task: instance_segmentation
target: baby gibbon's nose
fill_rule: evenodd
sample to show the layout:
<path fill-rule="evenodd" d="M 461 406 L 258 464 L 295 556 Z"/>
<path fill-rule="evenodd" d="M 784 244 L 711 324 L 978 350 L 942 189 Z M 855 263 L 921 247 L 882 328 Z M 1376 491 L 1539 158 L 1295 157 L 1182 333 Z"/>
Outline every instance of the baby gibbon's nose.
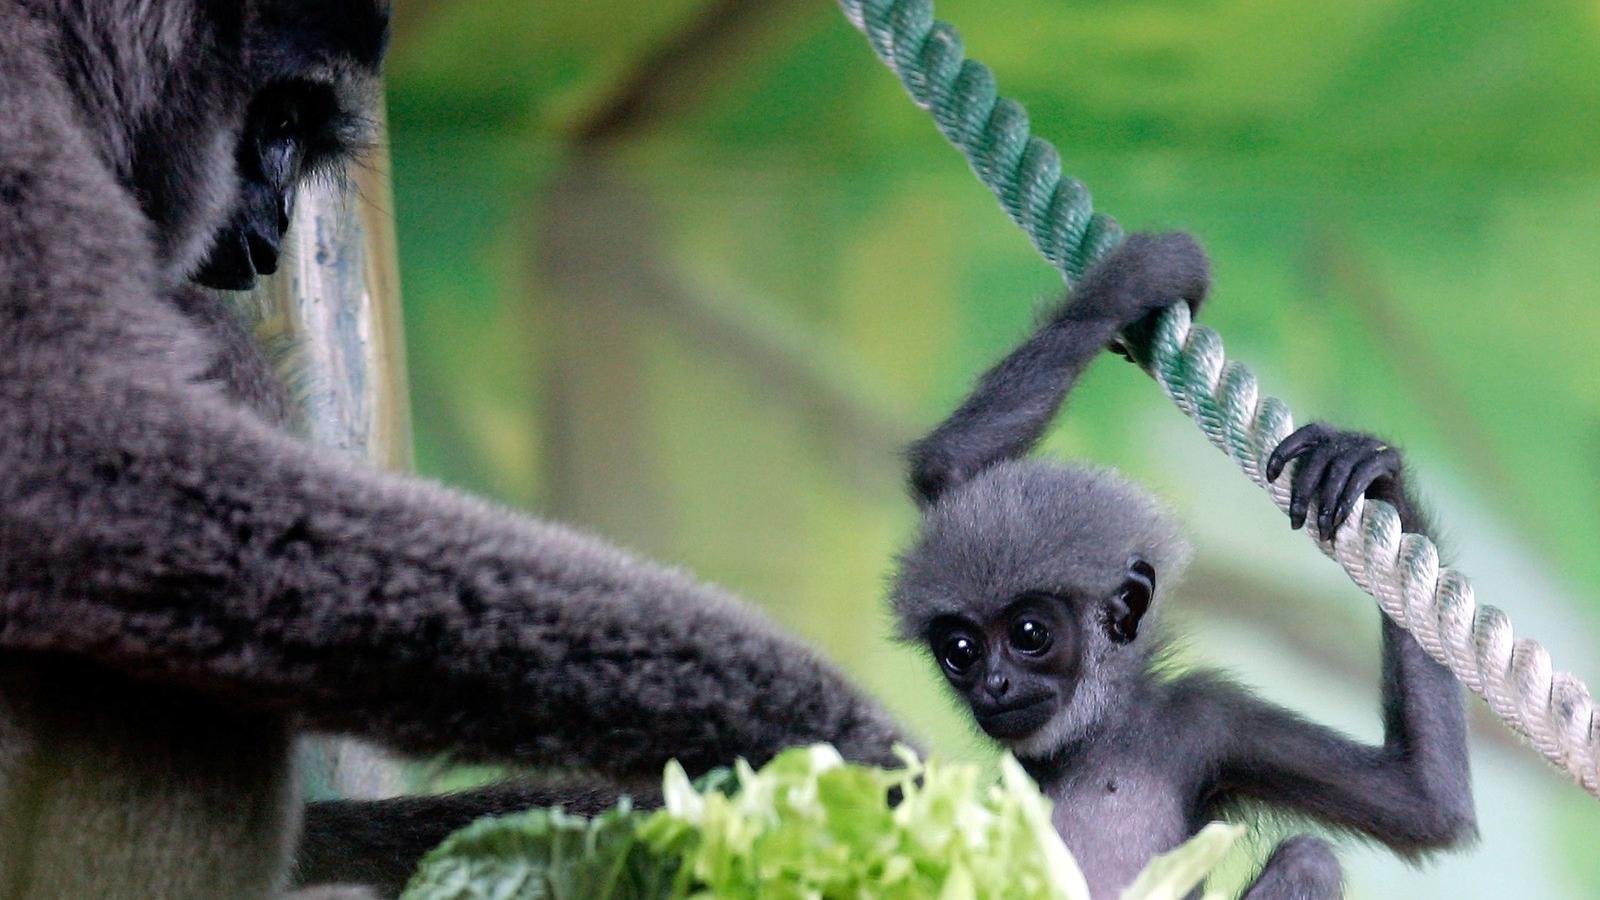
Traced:
<path fill-rule="evenodd" d="M 1009 690 L 1009 677 L 1001 672 L 992 672 L 986 677 L 985 687 L 988 694 L 995 700 L 1003 699 Z"/>

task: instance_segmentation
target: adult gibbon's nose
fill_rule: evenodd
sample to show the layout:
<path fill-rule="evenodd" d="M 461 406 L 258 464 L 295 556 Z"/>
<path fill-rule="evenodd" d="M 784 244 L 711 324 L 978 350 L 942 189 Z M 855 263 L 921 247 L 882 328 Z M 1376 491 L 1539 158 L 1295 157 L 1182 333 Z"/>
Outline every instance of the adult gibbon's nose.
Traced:
<path fill-rule="evenodd" d="M 1009 678 L 1004 672 L 992 671 L 986 678 L 985 683 L 986 692 L 995 700 L 1002 700 L 1010 690 Z"/>
<path fill-rule="evenodd" d="M 247 241 L 251 265 L 257 274 L 266 275 L 273 274 L 277 270 L 281 244 L 281 234 L 274 229 L 257 227 L 249 228 Z"/>

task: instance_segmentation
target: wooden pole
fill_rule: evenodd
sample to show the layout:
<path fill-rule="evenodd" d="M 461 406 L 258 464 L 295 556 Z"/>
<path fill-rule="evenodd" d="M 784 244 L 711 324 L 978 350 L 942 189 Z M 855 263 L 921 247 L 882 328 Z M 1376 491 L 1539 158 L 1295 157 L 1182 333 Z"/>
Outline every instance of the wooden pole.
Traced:
<path fill-rule="evenodd" d="M 412 463 L 409 409 L 385 119 L 381 105 L 378 111 L 380 134 L 373 151 L 353 171 L 347 191 L 326 182 L 310 184 L 299 196 L 279 272 L 260 287 L 256 298 L 272 328 L 293 341 L 293 378 L 306 436 L 334 452 L 351 453 L 385 469 L 408 470 Z M 406 789 L 402 766 L 378 749 L 350 739 L 322 739 L 307 741 L 307 788 L 312 795 L 364 797 L 392 796 Z"/>

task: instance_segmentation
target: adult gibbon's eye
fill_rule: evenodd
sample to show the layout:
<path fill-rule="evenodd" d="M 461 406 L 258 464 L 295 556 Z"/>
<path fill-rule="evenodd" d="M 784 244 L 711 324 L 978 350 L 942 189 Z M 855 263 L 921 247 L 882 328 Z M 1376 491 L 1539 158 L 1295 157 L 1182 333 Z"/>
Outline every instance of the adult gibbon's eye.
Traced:
<path fill-rule="evenodd" d="M 1013 648 L 1023 653 L 1034 655 L 1042 653 L 1050 647 L 1052 639 L 1049 629 L 1043 624 L 1033 619 L 1023 618 L 1014 623 L 1010 632 L 1009 639 Z"/>
<path fill-rule="evenodd" d="M 276 95 L 264 100 L 254 113 L 259 131 L 267 140 L 276 141 L 299 139 L 302 127 L 302 115 L 299 101 L 289 96 Z"/>
<path fill-rule="evenodd" d="M 976 642 L 964 635 L 955 635 L 945 641 L 940 651 L 941 663 L 954 674 L 963 674 L 970 670 L 979 660 L 980 654 Z"/>

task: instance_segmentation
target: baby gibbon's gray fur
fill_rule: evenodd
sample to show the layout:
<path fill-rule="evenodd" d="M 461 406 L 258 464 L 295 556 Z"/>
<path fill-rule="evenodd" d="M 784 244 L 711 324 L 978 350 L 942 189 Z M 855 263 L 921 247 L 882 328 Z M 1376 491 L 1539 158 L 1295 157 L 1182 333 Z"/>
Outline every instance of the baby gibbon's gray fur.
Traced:
<path fill-rule="evenodd" d="M 1215 673 L 1162 671 L 1157 614 L 1189 555 L 1172 520 L 1148 493 L 1110 471 L 1025 459 L 1086 367 L 1119 335 L 1171 302 L 1201 303 L 1210 282 L 1205 256 L 1187 235 L 1133 235 L 1090 271 L 1064 307 L 986 375 L 959 409 L 911 450 L 911 482 L 926 511 L 920 537 L 905 555 L 891 596 L 905 638 L 923 646 L 984 731 L 1014 751 L 1054 802 L 1053 822 L 1080 863 L 1095 898 L 1116 897 L 1154 855 L 1173 849 L 1209 821 L 1249 806 L 1311 819 L 1329 828 L 1380 842 L 1407 860 L 1469 840 L 1475 831 L 1462 694 L 1455 678 L 1400 627 L 1383 617 L 1382 744 L 1367 745 L 1297 716 Z M 1269 479 L 1293 462 L 1291 526 L 1304 525 L 1312 508 L 1319 533 L 1331 536 L 1364 494 L 1392 503 L 1409 533 L 1428 530 L 1406 486 L 1398 450 L 1370 436 L 1313 423 L 1283 440 L 1268 462 Z M 1341 893 L 1341 869 L 1327 841 L 1303 834 L 1281 842 L 1245 894 L 1246 900 L 1331 900 Z"/>

